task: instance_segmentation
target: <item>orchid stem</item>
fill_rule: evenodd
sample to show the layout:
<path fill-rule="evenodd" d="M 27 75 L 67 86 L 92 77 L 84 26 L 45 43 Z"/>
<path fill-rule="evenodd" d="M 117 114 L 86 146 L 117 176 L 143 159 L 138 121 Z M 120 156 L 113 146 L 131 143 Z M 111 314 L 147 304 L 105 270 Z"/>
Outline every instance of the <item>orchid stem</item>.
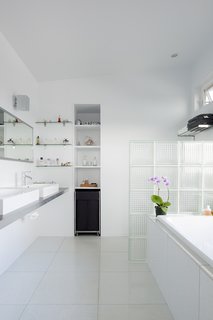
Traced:
<path fill-rule="evenodd" d="M 167 202 L 169 201 L 169 195 L 170 197 L 169 188 L 167 188 L 167 189 L 168 193 Z"/>

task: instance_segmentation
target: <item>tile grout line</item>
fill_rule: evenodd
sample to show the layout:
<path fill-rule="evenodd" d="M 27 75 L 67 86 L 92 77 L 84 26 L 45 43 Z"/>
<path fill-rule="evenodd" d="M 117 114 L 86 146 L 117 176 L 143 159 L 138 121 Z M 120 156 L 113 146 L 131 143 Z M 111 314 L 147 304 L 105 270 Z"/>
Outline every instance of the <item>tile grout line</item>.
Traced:
<path fill-rule="evenodd" d="M 61 243 L 57 249 L 54 253 L 52 260 L 47 268 L 47 269 L 44 273 L 35 289 L 34 288 L 33 292 L 28 300 L 27 304 L 25 304 L 25 306 L 18 319 L 19 320 L 21 320 L 22 317 L 27 307 L 28 307 L 31 300 L 35 292 L 38 288 L 46 275 L 49 270 L 49 269 L 53 262 L 58 252 L 65 240 L 65 237 L 61 237 L 64 239 L 61 242 Z"/>
<path fill-rule="evenodd" d="M 100 299 L 100 282 L 101 266 L 101 238 L 100 236 L 99 247 L 99 263 L 98 278 L 98 294 L 97 309 L 97 320 L 99 320 L 99 307 L 100 303 L 99 305 Z"/>

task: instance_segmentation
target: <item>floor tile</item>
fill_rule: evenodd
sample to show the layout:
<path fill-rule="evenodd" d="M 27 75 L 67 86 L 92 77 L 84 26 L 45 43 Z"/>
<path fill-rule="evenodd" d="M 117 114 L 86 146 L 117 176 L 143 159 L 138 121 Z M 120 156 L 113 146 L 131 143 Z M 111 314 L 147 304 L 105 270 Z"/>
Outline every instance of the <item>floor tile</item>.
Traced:
<path fill-rule="evenodd" d="M 128 257 L 128 253 L 122 252 L 101 252 L 100 261 L 100 268 L 102 272 L 126 272 L 131 271 L 135 272 L 140 271 L 150 271 L 147 263 L 139 263 L 129 262 Z"/>
<path fill-rule="evenodd" d="M 128 305 L 99 305 L 98 308 L 98 320 L 135 320 L 129 318 L 128 309 Z M 145 318 L 144 320 L 146 320 Z"/>
<path fill-rule="evenodd" d="M 100 279 L 100 304 L 161 304 L 165 303 L 162 295 L 153 277 L 150 272 L 101 272 Z"/>
<path fill-rule="evenodd" d="M 24 273 L 18 272 L 7 272 L 1 276 L 0 279 L 0 304 L 27 304 L 33 293 L 36 288 L 41 280 L 43 276 L 43 273 L 35 272 L 37 273 L 32 273 L 28 272 Z"/>
<path fill-rule="evenodd" d="M 132 272 L 130 273 L 129 274 L 129 304 L 161 304 L 165 303 L 164 299 L 162 295 L 158 286 L 157 285 L 155 280 L 150 272 Z"/>
<path fill-rule="evenodd" d="M 167 306 L 165 305 L 99 305 L 98 308 L 98 320 L 153 320 L 173 320 L 173 319 L 169 310 Z"/>
<path fill-rule="evenodd" d="M 65 238 L 63 242 L 61 247 L 60 247 L 59 251 L 64 252 L 71 252 L 94 253 L 99 254 L 100 248 L 100 238 L 95 236 L 88 236 L 90 237 L 84 236 L 80 236 L 78 237 L 73 237 Z"/>
<path fill-rule="evenodd" d="M 31 300 L 31 304 L 98 304 L 98 273 L 90 272 L 84 273 L 80 273 L 64 272 L 62 273 L 47 273 L 46 275 L 35 292 Z"/>
<path fill-rule="evenodd" d="M 30 252 L 28 251 L 19 257 L 13 264 L 9 269 L 9 271 L 20 272 L 44 272 L 47 270 L 51 263 L 55 255 L 55 253 L 49 252 Z"/>
<path fill-rule="evenodd" d="M 167 306 L 168 305 L 140 305 L 136 306 L 129 306 L 128 315 L 129 313 L 129 320 L 142 320 L 140 319 L 149 320 L 173 320 L 173 318 Z"/>
<path fill-rule="evenodd" d="M 25 307 L 25 305 L 0 305 L 0 319 L 3 320 L 19 320 L 20 318 L 20 316 L 23 311 Z"/>
<path fill-rule="evenodd" d="M 101 240 L 101 251 L 110 252 L 128 252 L 128 238 L 126 237 L 102 237 Z"/>
<path fill-rule="evenodd" d="M 87 253 L 87 252 L 83 254 L 80 252 L 58 252 L 55 257 L 49 269 L 49 272 L 79 272 L 92 271 L 96 272 L 99 271 L 99 256 L 95 253 Z"/>
<path fill-rule="evenodd" d="M 119 272 L 119 271 L 123 272 L 127 272 L 129 267 L 128 256 L 128 254 L 124 252 L 125 253 L 119 252 L 101 252 L 100 261 L 100 268 L 102 272 Z"/>
<path fill-rule="evenodd" d="M 102 304 L 128 304 L 128 273 L 120 272 L 115 273 L 111 272 L 109 273 L 105 273 L 101 272 L 100 275 L 100 280 L 99 299 L 99 303 Z"/>
<path fill-rule="evenodd" d="M 128 242 L 126 237 L 102 238 L 92 236 L 66 237 L 40 237 L 14 263 L 7 272 L 0 277 L 0 319 L 5 320 L 69 320 L 73 319 L 84 320 L 173 320 L 169 310 L 147 264 L 143 262 L 128 262 Z"/>
<path fill-rule="evenodd" d="M 25 251 L 28 252 L 56 252 L 60 247 L 64 239 L 63 237 L 39 237 L 38 239 L 34 241 L 34 243 Z"/>
<path fill-rule="evenodd" d="M 75 320 L 97 320 L 97 306 L 92 306 L 84 305 L 79 306 L 72 305 L 74 306 L 68 305 L 32 305 L 27 307 L 22 316 L 20 320 Z"/>
<path fill-rule="evenodd" d="M 150 272 L 150 269 L 147 263 L 143 262 L 129 262 L 128 266 L 128 270 L 131 272 Z"/>

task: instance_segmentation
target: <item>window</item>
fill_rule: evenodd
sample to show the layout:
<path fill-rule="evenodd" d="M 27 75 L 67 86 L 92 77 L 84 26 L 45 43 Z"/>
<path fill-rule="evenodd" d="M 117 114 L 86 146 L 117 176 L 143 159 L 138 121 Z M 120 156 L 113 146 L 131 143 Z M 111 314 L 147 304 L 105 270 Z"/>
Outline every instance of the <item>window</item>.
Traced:
<path fill-rule="evenodd" d="M 203 105 L 206 105 L 212 102 L 213 102 L 213 84 L 211 84 L 211 85 L 205 88 L 204 87 L 203 94 Z"/>

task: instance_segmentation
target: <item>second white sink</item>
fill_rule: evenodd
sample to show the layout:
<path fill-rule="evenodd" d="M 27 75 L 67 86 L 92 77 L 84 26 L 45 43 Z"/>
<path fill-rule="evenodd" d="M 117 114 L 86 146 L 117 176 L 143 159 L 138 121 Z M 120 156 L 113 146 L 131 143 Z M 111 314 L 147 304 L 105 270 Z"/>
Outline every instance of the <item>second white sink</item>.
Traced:
<path fill-rule="evenodd" d="M 58 192 L 59 190 L 59 184 L 54 183 L 46 184 L 34 183 L 27 188 L 32 189 L 37 189 L 39 190 L 39 194 L 40 198 L 45 198 L 50 196 Z"/>

